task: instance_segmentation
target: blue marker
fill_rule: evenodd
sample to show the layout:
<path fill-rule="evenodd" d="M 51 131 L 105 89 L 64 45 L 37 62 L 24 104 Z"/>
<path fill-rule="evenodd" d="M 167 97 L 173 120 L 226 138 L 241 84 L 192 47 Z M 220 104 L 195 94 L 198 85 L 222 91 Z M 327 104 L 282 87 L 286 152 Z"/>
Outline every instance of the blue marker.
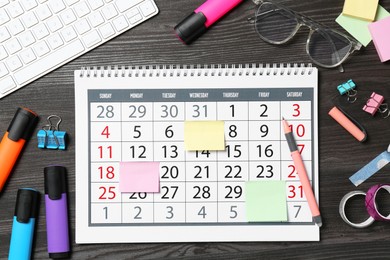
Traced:
<path fill-rule="evenodd" d="M 39 208 L 39 197 L 40 193 L 34 189 L 20 189 L 18 190 L 15 208 L 10 245 L 8 260 L 28 260 L 31 258 L 31 254 L 34 234 L 35 221 L 38 214 Z"/>

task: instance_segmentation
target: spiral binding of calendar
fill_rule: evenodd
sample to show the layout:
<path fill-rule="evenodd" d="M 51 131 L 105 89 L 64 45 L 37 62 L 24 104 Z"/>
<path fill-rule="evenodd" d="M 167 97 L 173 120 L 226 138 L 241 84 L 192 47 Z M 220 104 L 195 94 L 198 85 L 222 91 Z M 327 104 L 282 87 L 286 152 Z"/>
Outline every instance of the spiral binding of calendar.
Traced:
<path fill-rule="evenodd" d="M 225 64 L 223 65 L 170 65 L 140 66 L 117 66 L 99 67 L 95 66 L 91 67 L 82 67 L 79 76 L 82 77 L 184 77 L 209 76 L 213 77 L 218 76 L 244 76 L 242 75 L 251 76 L 289 75 L 310 75 L 313 70 L 312 64 L 310 63 L 306 65 L 294 63 L 295 64 L 256 64 L 234 65 Z"/>

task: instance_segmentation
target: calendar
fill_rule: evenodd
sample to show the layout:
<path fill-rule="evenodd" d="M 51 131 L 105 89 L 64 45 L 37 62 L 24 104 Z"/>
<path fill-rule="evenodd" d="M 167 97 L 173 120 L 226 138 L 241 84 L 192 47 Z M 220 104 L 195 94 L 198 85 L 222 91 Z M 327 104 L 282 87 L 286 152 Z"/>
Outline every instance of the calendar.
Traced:
<path fill-rule="evenodd" d="M 319 187 L 318 174 L 317 69 L 310 66 L 301 66 L 278 65 L 273 67 L 258 65 L 228 66 L 172 66 L 85 68 L 75 71 L 76 151 L 76 243 L 185 242 L 272 241 L 319 241 L 319 228 L 312 220 L 312 216 L 293 163 L 284 134 L 281 121 L 283 117 L 289 122 L 303 160 L 317 200 Z M 248 222 L 246 214 L 245 183 L 254 181 L 268 182 L 274 180 L 285 181 L 287 221 L 271 222 Z M 188 121 L 224 121 L 225 150 L 216 151 L 208 150 L 186 151 L 184 139 L 184 124 Z M 119 164 L 125 162 L 159 162 L 159 192 L 121 192 L 119 188 L 120 180 Z"/>

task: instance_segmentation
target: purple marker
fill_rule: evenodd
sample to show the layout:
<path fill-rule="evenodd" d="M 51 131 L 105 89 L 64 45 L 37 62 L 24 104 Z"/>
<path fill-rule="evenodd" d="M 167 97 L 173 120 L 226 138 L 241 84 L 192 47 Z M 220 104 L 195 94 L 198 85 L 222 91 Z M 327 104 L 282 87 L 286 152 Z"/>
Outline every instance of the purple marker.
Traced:
<path fill-rule="evenodd" d="M 190 43 L 206 32 L 208 28 L 222 17 L 232 9 L 242 2 L 244 0 L 208 0 L 196 9 L 188 16 L 177 25 L 176 25 L 174 29 L 177 36 L 182 41 L 186 44 Z"/>
<path fill-rule="evenodd" d="M 54 259 L 63 258 L 69 258 L 70 254 L 68 218 L 67 204 L 66 183 L 66 168 L 61 166 L 50 166 L 44 168 L 45 190 L 46 219 L 47 233 L 47 240 L 49 257 Z"/>

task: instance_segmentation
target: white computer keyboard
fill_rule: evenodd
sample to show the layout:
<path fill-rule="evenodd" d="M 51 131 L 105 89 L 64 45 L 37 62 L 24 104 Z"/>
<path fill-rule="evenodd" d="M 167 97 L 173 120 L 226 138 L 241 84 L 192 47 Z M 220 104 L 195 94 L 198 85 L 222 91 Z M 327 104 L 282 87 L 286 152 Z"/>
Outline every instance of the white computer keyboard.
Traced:
<path fill-rule="evenodd" d="M 158 8 L 153 0 L 15 0 L 0 0 L 0 99 L 58 67 L 83 54 L 157 14 Z"/>

